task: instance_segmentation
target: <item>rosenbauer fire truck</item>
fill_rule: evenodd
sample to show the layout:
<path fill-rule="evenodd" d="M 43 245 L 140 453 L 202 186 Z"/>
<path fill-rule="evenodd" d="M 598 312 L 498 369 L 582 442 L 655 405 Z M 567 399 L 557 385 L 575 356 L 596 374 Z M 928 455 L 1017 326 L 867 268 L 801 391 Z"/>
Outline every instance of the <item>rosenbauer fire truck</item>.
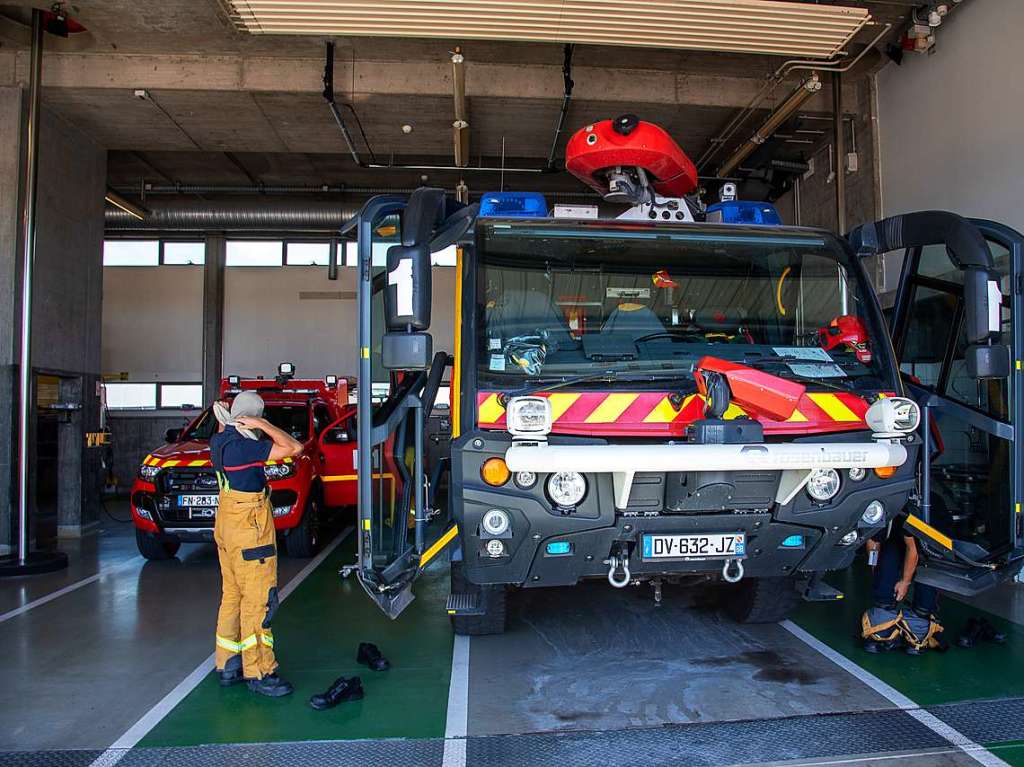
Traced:
<path fill-rule="evenodd" d="M 772 206 L 727 199 L 705 208 L 695 197 L 696 169 L 671 138 L 658 127 L 629 115 L 584 127 L 568 142 L 566 167 L 610 203 L 626 206 L 615 218 L 570 219 L 551 216 L 540 194 L 486 194 L 479 206 L 460 206 L 436 189 L 370 200 L 349 228 L 359 244 L 360 381 L 391 377 L 391 393 L 380 409 L 371 410 L 367 385 L 358 387 L 359 577 L 367 593 L 393 618 L 411 601 L 414 578 L 446 547 L 451 547 L 452 593 L 447 609 L 459 634 L 502 632 L 510 591 L 604 579 L 617 589 L 649 582 L 660 600 L 662 583 L 689 580 L 726 583 L 726 608 L 741 622 L 782 620 L 799 601 L 841 598 L 822 575 L 849 566 L 863 543 L 900 514 L 922 545 L 919 579 L 962 593 L 974 593 L 1021 569 L 1020 460 L 1013 434 L 1021 409 L 1021 340 L 1012 320 L 1019 306 L 1020 236 L 1007 229 L 945 213 L 908 214 L 857 228 L 844 239 L 824 230 L 782 226 Z M 453 436 L 447 525 L 431 524 L 427 513 L 422 422 L 450 365 Z M 458 243 L 454 356 L 431 353 L 430 252 Z M 982 467 L 987 463 L 1003 467 L 986 481 L 985 501 L 943 511 L 932 499 L 948 498 L 953 465 Z M 888 323 L 866 273 L 864 259 L 905 250 L 903 273 Z M 384 460 L 399 466 L 398 493 L 389 492 L 371 471 Z M 398 220 L 401 239 L 380 256 L 381 223 Z"/>
<path fill-rule="evenodd" d="M 321 380 L 294 379 L 294 366 L 283 362 L 275 379 L 244 379 L 233 375 L 221 380 L 219 399 L 229 402 L 241 391 L 257 391 L 265 401 L 265 418 L 303 443 L 303 451 L 297 458 L 266 462 L 265 468 L 276 527 L 286 552 L 294 557 L 312 557 L 317 550 L 323 513 L 356 505 L 355 446 L 355 407 L 349 403 L 349 380 L 330 375 Z M 183 429 L 170 429 L 166 436 L 166 444 L 144 458 L 131 491 L 131 511 L 139 550 L 146 559 L 167 559 L 175 556 L 182 542 L 212 542 L 218 499 L 218 485 L 209 454 L 209 440 L 219 426 L 210 406 Z"/>

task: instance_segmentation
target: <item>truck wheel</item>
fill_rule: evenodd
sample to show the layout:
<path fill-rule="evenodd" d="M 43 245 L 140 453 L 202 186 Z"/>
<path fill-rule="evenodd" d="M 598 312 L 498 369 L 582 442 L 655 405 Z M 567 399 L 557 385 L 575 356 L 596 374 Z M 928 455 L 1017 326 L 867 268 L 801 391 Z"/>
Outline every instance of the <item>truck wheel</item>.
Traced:
<path fill-rule="evenodd" d="M 285 538 L 285 549 L 288 556 L 296 558 L 311 558 L 317 553 L 319 538 L 318 530 L 319 522 L 320 501 L 315 489 L 308 498 L 299 524 L 289 532 Z"/>
<path fill-rule="evenodd" d="M 776 623 L 785 620 L 801 601 L 793 580 L 785 577 L 765 577 L 763 578 L 747 578 L 726 592 L 728 602 L 725 609 L 736 622 L 747 624 Z"/>
<path fill-rule="evenodd" d="M 180 541 L 173 539 L 163 538 L 158 535 L 148 534 L 136 528 L 135 532 L 138 550 L 142 556 L 148 560 L 166 560 L 174 558 L 180 547 Z"/>
<path fill-rule="evenodd" d="M 451 562 L 451 593 L 478 592 L 484 611 L 481 615 L 457 615 L 450 617 L 454 632 L 459 635 L 472 636 L 497 635 L 505 632 L 507 620 L 507 587 L 503 585 L 477 586 L 466 579 L 460 562 Z"/>

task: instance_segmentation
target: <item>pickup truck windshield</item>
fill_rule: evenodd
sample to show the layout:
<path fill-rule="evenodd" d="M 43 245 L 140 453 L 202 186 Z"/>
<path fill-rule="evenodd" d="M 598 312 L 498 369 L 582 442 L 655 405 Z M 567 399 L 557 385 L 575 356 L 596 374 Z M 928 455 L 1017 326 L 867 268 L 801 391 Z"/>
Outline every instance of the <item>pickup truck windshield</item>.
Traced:
<path fill-rule="evenodd" d="M 309 429 L 309 408 L 305 405 L 266 405 L 264 416 L 270 423 L 285 431 L 300 442 L 308 439 Z M 181 438 L 187 440 L 208 441 L 217 428 L 217 423 L 211 409 L 207 408 L 183 434 Z"/>
<path fill-rule="evenodd" d="M 692 365 L 705 354 L 752 365 L 773 374 L 797 379 L 813 388 L 885 389 L 894 385 L 887 334 L 861 270 L 831 236 L 798 230 L 763 230 L 707 225 L 650 228 L 554 222 L 516 223 L 497 220 L 477 223 L 477 368 L 480 385 L 507 388 L 601 372 L 663 374 L 672 371 L 692 384 Z"/>

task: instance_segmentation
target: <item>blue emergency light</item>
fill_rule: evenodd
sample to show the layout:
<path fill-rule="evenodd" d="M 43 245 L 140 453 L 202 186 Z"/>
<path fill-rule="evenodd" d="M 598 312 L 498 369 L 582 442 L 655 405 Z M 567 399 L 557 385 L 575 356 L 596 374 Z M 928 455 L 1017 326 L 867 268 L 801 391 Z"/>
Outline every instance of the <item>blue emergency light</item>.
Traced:
<path fill-rule="evenodd" d="M 546 547 L 546 551 L 549 556 L 563 556 L 571 554 L 572 550 L 572 544 L 567 541 L 555 541 L 547 543 Z"/>
<path fill-rule="evenodd" d="M 706 218 L 708 222 L 734 224 L 772 225 L 781 225 L 782 221 L 775 207 L 769 203 L 752 201 L 742 201 L 736 200 L 717 203 L 708 206 L 706 210 Z"/>
<path fill-rule="evenodd" d="M 787 536 L 781 543 L 781 547 L 792 548 L 802 548 L 804 544 L 803 536 L 799 534 Z"/>
<path fill-rule="evenodd" d="M 543 218 L 548 216 L 548 208 L 546 200 L 542 194 L 535 192 L 493 192 L 482 195 L 478 217 L 536 217 Z"/>

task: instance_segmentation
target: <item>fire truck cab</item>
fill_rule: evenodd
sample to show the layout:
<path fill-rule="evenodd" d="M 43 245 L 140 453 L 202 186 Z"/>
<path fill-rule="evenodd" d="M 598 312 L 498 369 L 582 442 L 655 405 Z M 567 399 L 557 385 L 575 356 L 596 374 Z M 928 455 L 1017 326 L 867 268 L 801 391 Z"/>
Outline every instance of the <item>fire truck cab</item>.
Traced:
<path fill-rule="evenodd" d="M 1022 402 L 1009 360 L 1021 358 L 1021 337 L 1012 324 L 1020 237 L 1004 274 L 981 224 L 947 213 L 910 214 L 859 228 L 844 238 L 820 229 L 781 226 L 769 205 L 728 201 L 706 208 L 684 196 L 697 180 L 666 135 L 628 116 L 586 127 L 570 140 L 566 166 L 610 200 L 633 205 L 614 220 L 551 217 L 541 201 L 486 195 L 480 207 L 454 205 L 440 190 L 420 189 L 408 198 L 380 197 L 368 202 L 354 224 L 360 252 L 360 381 L 372 379 L 375 364 L 391 374 L 393 392 L 377 412 L 359 387 L 360 579 L 368 594 L 393 618 L 410 602 L 414 579 L 444 547 L 452 545 L 451 617 L 458 633 L 483 634 L 504 631 L 507 595 L 516 589 L 561 586 L 601 578 L 617 589 L 649 582 L 660 600 L 662 583 L 689 580 L 726 583 L 726 609 L 740 622 L 780 621 L 801 601 L 842 598 L 822 577 L 850 565 L 866 540 L 898 518 L 921 540 L 924 563 L 918 578 L 961 593 L 975 593 L 1021 568 L 1020 461 L 1013 435 Z M 953 466 L 934 467 L 942 421 L 968 423 L 980 451 L 1005 463 L 1004 487 L 970 525 L 957 525 L 948 505 Z M 423 514 L 422 411 L 448 365 L 453 419 L 448 525 L 436 529 Z M 430 353 L 430 251 L 459 242 L 455 356 Z M 869 281 L 864 260 L 894 250 L 907 250 L 901 284 L 888 320 Z M 953 312 L 950 334 L 934 341 L 911 338 L 915 312 L 936 302 Z M 409 473 L 405 491 L 388 497 L 370 479 L 372 466 L 398 457 Z M 400 216 L 401 241 L 388 249 L 386 263 L 373 263 L 373 245 L 381 222 Z M 961 386 L 981 392 L 978 402 L 956 402 L 946 388 L 955 359 Z M 941 279 L 919 271 L 928 248 L 945 258 Z M 633 133 L 645 143 L 630 167 L 629 136 Z M 658 167 L 669 167 L 671 184 L 659 182 Z M 393 523 L 412 516 L 414 533 Z M 933 380 L 912 377 L 916 365 Z M 605 160 L 594 152 L 611 144 Z"/>
<path fill-rule="evenodd" d="M 355 406 L 348 404 L 350 381 L 331 374 L 322 380 L 294 379 L 292 366 L 285 362 L 274 379 L 244 379 L 233 375 L 221 380 L 220 399 L 229 402 L 241 391 L 257 391 L 266 403 L 264 417 L 303 443 L 304 451 L 294 459 L 267 462 L 265 468 L 276 527 L 286 553 L 298 557 L 312 557 L 317 551 L 323 514 L 356 504 L 355 448 L 356 442 Z M 209 440 L 219 427 L 210 406 L 183 429 L 167 431 L 166 444 L 152 452 L 142 462 L 131 491 L 131 510 L 139 550 L 148 560 L 174 557 L 182 542 L 212 542 L 219 490 L 209 454 Z"/>

